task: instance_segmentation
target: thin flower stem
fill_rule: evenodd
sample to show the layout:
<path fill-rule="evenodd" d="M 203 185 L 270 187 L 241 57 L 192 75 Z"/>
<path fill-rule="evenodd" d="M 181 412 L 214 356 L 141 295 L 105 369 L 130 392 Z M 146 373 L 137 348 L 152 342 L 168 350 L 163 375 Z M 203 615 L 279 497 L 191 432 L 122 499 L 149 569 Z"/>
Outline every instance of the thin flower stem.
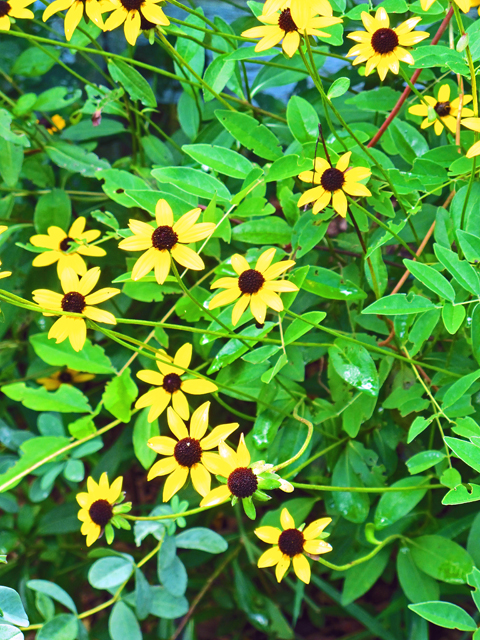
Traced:
<path fill-rule="evenodd" d="M 348 211 L 350 215 L 351 219 L 363 251 L 364 257 L 367 263 L 370 273 L 372 279 L 372 283 L 376 299 L 378 300 L 381 297 L 375 272 L 370 257 L 367 257 L 367 249 L 360 229 L 357 223 L 352 211 L 350 207 L 348 207 Z"/>
<path fill-rule="evenodd" d="M 349 439 L 347 436 L 322 450 L 316 453 L 304 462 L 294 469 L 289 471 L 285 476 L 284 474 L 284 479 L 291 477 L 299 472 L 304 468 L 308 466 L 315 460 L 321 457 L 342 444 L 348 441 Z"/>
<path fill-rule="evenodd" d="M 306 438 L 302 446 L 298 452 L 292 457 L 286 461 L 282 463 L 275 465 L 270 471 L 275 472 L 284 468 L 285 468 L 300 458 L 303 454 L 307 448 L 311 440 L 313 433 L 313 424 L 309 421 L 302 417 L 298 415 L 297 411 L 297 407 L 304 402 L 303 398 L 293 409 L 293 417 L 298 421 L 306 425 L 308 430 Z"/>
<path fill-rule="evenodd" d="M 400 539 L 405 540 L 404 536 L 400 534 L 394 534 L 388 537 L 377 545 L 370 553 L 349 563 L 342 565 L 336 565 L 325 560 L 320 555 L 317 559 L 319 563 L 333 570 L 338 571 L 345 571 L 355 566 L 363 563 L 369 560 L 377 555 L 381 550 L 383 548 L 391 543 L 396 540 Z"/>
<path fill-rule="evenodd" d="M 402 491 L 402 492 L 437 489 L 445 489 L 444 485 L 440 484 L 427 484 L 403 487 L 347 487 L 324 485 L 315 485 L 302 483 L 290 482 L 296 488 L 310 490 L 330 492 L 366 493 L 384 493 Z"/>
<path fill-rule="evenodd" d="M 212 506 L 199 507 L 191 509 L 186 511 L 173 514 L 167 514 L 156 516 L 135 516 L 131 514 L 122 514 L 122 517 L 128 520 L 137 521 L 152 521 L 173 520 L 195 514 L 203 512 L 208 510 L 219 504 L 223 504 L 229 499 L 227 498 L 221 502 Z"/>
<path fill-rule="evenodd" d="M 225 402 L 217 393 L 212 393 L 218 403 L 234 415 L 248 421 L 252 422 L 256 422 L 256 417 L 250 416 L 236 409 L 230 405 Z"/>

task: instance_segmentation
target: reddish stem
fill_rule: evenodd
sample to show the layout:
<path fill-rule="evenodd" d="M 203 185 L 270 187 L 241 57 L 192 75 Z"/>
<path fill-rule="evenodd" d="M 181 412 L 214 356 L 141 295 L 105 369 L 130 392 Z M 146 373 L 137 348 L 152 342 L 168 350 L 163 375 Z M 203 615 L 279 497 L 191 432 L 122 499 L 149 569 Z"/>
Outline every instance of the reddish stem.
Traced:
<path fill-rule="evenodd" d="M 400 110 L 411 91 L 410 87 L 408 85 L 403 92 L 397 103 L 392 111 L 378 131 L 366 146 L 369 148 L 375 146 L 378 141 L 396 116 Z M 431 45 L 436 45 L 439 41 L 449 23 L 454 12 L 453 8 L 451 6 L 448 12 L 439 27 L 431 42 Z M 412 84 L 415 84 L 423 69 L 417 69 L 411 77 Z"/>

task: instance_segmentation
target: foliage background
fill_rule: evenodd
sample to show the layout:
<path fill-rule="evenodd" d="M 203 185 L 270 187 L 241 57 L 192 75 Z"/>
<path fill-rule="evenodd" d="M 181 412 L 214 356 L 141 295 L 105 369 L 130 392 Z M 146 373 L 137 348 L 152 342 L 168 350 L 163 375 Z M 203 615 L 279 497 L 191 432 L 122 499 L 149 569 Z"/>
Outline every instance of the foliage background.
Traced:
<path fill-rule="evenodd" d="M 135 319 L 117 330 L 143 342 L 152 329 L 140 321 L 155 322 L 151 345 L 173 352 L 188 339 L 194 343 L 194 365 L 221 387 L 212 402 L 212 425 L 239 419 L 253 457 L 275 464 L 295 454 L 306 437 L 306 425 L 293 416 L 293 410 L 314 424 L 314 436 L 302 456 L 284 475 L 298 485 L 292 497 L 275 491 L 271 502 L 258 507 L 255 525 L 237 508 L 226 506 L 162 522 L 136 523 L 132 532 L 122 530 L 110 549 L 102 540 L 88 551 L 80 534 L 75 497 L 88 476 L 121 475 L 136 514 L 168 515 L 198 506 L 198 496 L 189 486 L 169 506 L 161 503 L 161 480 L 145 481 L 155 456 L 145 443 L 150 436 L 167 431 L 165 414 L 151 425 L 132 406 L 142 386 L 133 374 L 151 361 L 92 331 L 82 353 L 46 340 L 50 320 L 2 295 L 0 466 L 0 551 L 9 561 L 0 567 L 0 638 L 9 640 L 36 634 L 37 640 L 185 638 L 381 638 L 385 640 L 470 637 L 478 619 L 468 584 L 479 585 L 480 523 L 475 501 L 479 499 L 480 283 L 478 276 L 480 190 L 475 162 L 460 153 L 453 139 L 418 129 L 420 120 L 406 111 L 418 99 L 411 94 L 374 149 L 364 147 L 399 100 L 405 80 L 390 74 L 380 87 L 376 74 L 365 79 L 346 59 L 343 30 L 351 31 L 367 6 L 333 0 L 334 13 L 346 16 L 329 41 L 318 41 L 313 54 L 326 91 L 337 81 L 328 101 L 320 96 L 298 56 L 258 57 L 250 41 L 242 50 L 240 32 L 256 23 L 249 8 L 224 2 L 183 9 L 175 1 L 165 9 L 173 23 L 165 31 L 174 50 L 140 37 L 135 50 L 117 33 L 105 33 L 83 21 L 67 47 L 59 18 L 45 26 L 37 19 L 0 35 L 0 219 L 10 229 L 0 237 L 3 267 L 14 272 L 1 286 L 28 301 L 34 288 L 58 289 L 55 267 L 33 269 L 30 237 L 54 224 L 65 229 L 80 214 L 105 235 L 108 257 L 90 262 L 101 267 L 103 287 L 115 281 L 123 293 L 105 306 L 119 318 Z M 301 292 L 283 295 L 286 313 L 269 315 L 263 328 L 256 328 L 249 311 L 236 329 L 252 340 L 249 351 L 182 293 L 173 277 L 161 288 L 150 276 L 134 284 L 127 275 L 134 261 L 116 248 L 131 216 L 150 220 L 159 197 L 166 198 L 178 216 L 199 204 L 206 208 L 203 219 L 221 223 L 203 250 L 206 273 L 188 272 L 184 281 L 202 306 L 215 276 L 232 274 L 228 259 L 235 251 L 253 259 L 267 246 L 277 246 L 277 257 L 295 255 L 293 278 Z M 371 198 L 353 207 L 377 281 L 377 292 L 353 226 L 329 212 L 315 217 L 296 206 L 303 185 L 295 176 L 311 166 L 321 122 L 333 160 L 348 147 L 353 164 L 372 167 Z M 278 524 L 281 507 L 288 506 L 298 522 L 326 515 L 333 518 L 327 564 L 315 563 L 311 586 L 304 585 L 291 574 L 278 586 L 271 571 L 255 568 L 260 549 L 252 529 L 259 524 Z M 414 68 L 423 69 L 417 88 L 428 95 L 441 83 L 472 82 L 464 51 L 455 51 L 459 27 L 452 19 L 435 49 L 426 41 L 414 51 Z M 441 0 L 424 13 L 418 1 L 384 0 L 393 21 L 419 14 L 433 36 L 449 7 Z M 78 389 L 64 386 L 53 397 L 34 381 L 67 365 L 96 376 Z M 461 630 L 442 631 L 408 607 L 425 601 L 449 601 L 464 610 L 437 609 Z M 462 16 L 474 64 L 480 57 L 477 15 Z M 58 113 L 68 122 L 65 129 L 50 135 L 41 123 Z M 474 143 L 474 133 L 461 131 L 462 149 Z M 230 309 L 221 309 L 218 316 L 231 330 Z M 103 122 L 94 128 L 90 117 L 100 106 Z"/>

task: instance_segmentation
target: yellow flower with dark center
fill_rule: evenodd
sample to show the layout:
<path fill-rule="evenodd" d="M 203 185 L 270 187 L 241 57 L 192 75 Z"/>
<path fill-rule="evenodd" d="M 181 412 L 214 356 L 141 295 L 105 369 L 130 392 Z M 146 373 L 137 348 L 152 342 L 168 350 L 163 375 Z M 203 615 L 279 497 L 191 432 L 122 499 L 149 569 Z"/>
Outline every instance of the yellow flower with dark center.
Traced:
<path fill-rule="evenodd" d="M 218 387 L 213 383 L 202 378 L 182 379 L 185 373 L 184 369 L 188 369 L 192 358 L 192 344 L 186 343 L 178 350 L 173 358 L 161 349 L 158 353 L 161 359 L 156 361 L 159 372 L 148 370 L 142 370 L 137 373 L 137 377 L 148 384 L 158 387 L 151 390 L 139 397 L 135 405 L 136 409 L 151 407 L 148 417 L 149 422 L 155 420 L 166 408 L 171 401 L 173 408 L 182 419 L 187 420 L 190 414 L 189 406 L 185 394 L 200 395 L 217 391 Z"/>
<path fill-rule="evenodd" d="M 155 25 L 168 26 L 170 23 L 162 9 L 158 4 L 161 0 L 102 0 L 101 4 L 102 12 L 113 11 L 105 23 L 105 31 L 112 31 L 124 23 L 124 31 L 126 40 L 133 46 L 140 34 L 141 30 L 153 28 L 147 25 L 157 26 Z"/>
<path fill-rule="evenodd" d="M 442 134 L 445 125 L 454 135 L 456 132 L 457 118 L 460 108 L 460 98 L 458 97 L 450 102 L 450 84 L 445 84 L 440 87 L 437 98 L 430 96 L 424 96 L 424 100 L 433 108 L 438 117 L 434 120 L 430 121 L 428 118 L 428 106 L 424 104 L 415 105 L 409 108 L 409 113 L 418 116 L 424 116 L 425 118 L 421 124 L 421 128 L 424 129 L 434 125 L 434 130 L 437 136 Z M 473 98 L 471 95 L 464 95 L 461 113 L 461 117 L 465 117 L 474 116 L 474 111 L 463 106 L 471 102 Z"/>
<path fill-rule="evenodd" d="M 36 379 L 36 382 L 43 385 L 48 391 L 56 390 L 63 384 L 75 385 L 91 380 L 95 377 L 94 374 L 80 373 L 71 369 L 67 368 L 65 369 L 54 373 L 50 376 Z"/>
<path fill-rule="evenodd" d="M 219 455 L 210 451 L 218 446 L 219 442 L 227 437 L 239 427 L 238 423 L 223 424 L 216 427 L 205 437 L 208 426 L 210 402 L 206 402 L 192 413 L 189 431 L 184 422 L 170 406 L 167 410 L 167 418 L 170 429 L 177 439 L 165 436 L 157 436 L 148 440 L 148 446 L 158 454 L 167 456 L 153 465 L 148 474 L 148 481 L 160 476 L 169 474 L 165 482 L 163 492 L 163 501 L 168 502 L 186 483 L 190 473 L 194 488 L 203 497 L 209 493 L 211 486 L 211 473 L 216 474 L 221 473 L 222 468 L 222 460 Z"/>
<path fill-rule="evenodd" d="M 8 271 L 0 271 L 0 279 L 6 278 L 12 274 L 12 272 Z M 4 233 L 8 228 L 8 226 L 4 225 L 0 225 L 0 235 Z M 2 264 L 1 259 L 0 261 L 0 267 Z"/>
<path fill-rule="evenodd" d="M 11 22 L 10 18 L 17 18 L 30 19 L 34 18 L 34 13 L 26 7 L 34 2 L 34 0 L 0 0 L 0 31 L 6 31 L 10 30 Z"/>
<path fill-rule="evenodd" d="M 47 229 L 47 234 L 38 234 L 31 237 L 30 242 L 33 246 L 48 249 L 34 258 L 32 265 L 36 267 L 47 266 L 57 262 L 57 271 L 59 278 L 66 267 L 70 267 L 79 275 L 84 275 L 87 270 L 87 266 L 82 256 L 95 257 L 102 257 L 106 255 L 106 251 L 100 247 L 88 244 L 99 238 L 102 233 L 98 230 L 84 231 L 86 221 L 85 217 L 80 217 L 73 222 L 67 234 L 61 227 L 52 226 Z M 79 244 L 77 248 L 70 248 L 75 244 Z"/>
<path fill-rule="evenodd" d="M 347 152 L 340 157 L 335 168 L 325 159 L 316 157 L 315 162 L 315 171 L 306 171 L 299 174 L 301 180 L 311 184 L 320 185 L 310 189 L 303 193 L 298 202 L 299 207 L 314 202 L 312 213 L 316 214 L 321 211 L 332 202 L 333 209 L 341 216 L 345 218 L 347 213 L 348 205 L 346 194 L 353 196 L 371 196 L 369 189 L 361 181 L 371 176 L 371 171 L 364 167 L 358 167 L 347 170 L 352 152 Z"/>
<path fill-rule="evenodd" d="M 275 248 L 269 248 L 258 258 L 255 268 L 252 269 L 246 259 L 237 253 L 231 257 L 231 265 L 239 277 L 223 277 L 213 283 L 211 289 L 221 288 L 226 289 L 213 297 L 208 306 L 210 310 L 232 303 L 239 298 L 232 311 L 232 324 L 236 325 L 249 304 L 253 315 L 259 324 L 264 324 L 268 306 L 278 312 L 283 310 L 283 303 L 278 293 L 298 291 L 298 287 L 293 283 L 285 280 L 275 281 L 278 277 L 295 264 L 294 260 L 287 260 L 271 264 L 275 254 Z"/>
<path fill-rule="evenodd" d="M 240 441 L 236 452 L 223 441 L 219 443 L 219 451 L 221 459 L 220 467 L 217 472 L 217 475 L 225 478 L 227 482 L 209 492 L 203 499 L 200 504 L 201 507 L 208 506 L 214 506 L 225 502 L 227 498 L 234 497 L 238 499 L 247 499 L 252 497 L 257 490 L 259 482 L 254 469 L 249 468 L 251 457 L 245 443 L 243 434 L 241 434 Z"/>
<path fill-rule="evenodd" d="M 317 556 L 332 551 L 332 546 L 323 540 L 317 540 L 326 526 L 331 522 L 331 518 L 322 518 L 313 522 L 303 530 L 296 528 L 294 519 L 285 507 L 281 513 L 281 523 L 282 529 L 270 526 L 259 527 L 254 532 L 262 541 L 275 545 L 263 553 L 258 562 L 258 568 L 276 566 L 276 579 L 280 582 L 292 563 L 294 571 L 298 578 L 308 585 L 311 577 L 310 565 L 304 553 Z"/>
<path fill-rule="evenodd" d="M 375 18 L 366 12 L 361 12 L 361 18 L 366 31 L 357 31 L 350 33 L 347 37 L 359 43 L 351 48 L 346 57 L 356 56 L 353 65 L 357 65 L 366 61 L 365 75 L 368 76 L 376 67 L 380 78 L 384 80 L 389 69 L 394 73 L 398 75 L 400 61 L 412 64 L 414 60 L 411 54 L 403 47 L 409 47 L 417 44 L 429 36 L 427 32 L 418 31 L 412 32 L 415 26 L 421 21 L 420 17 L 410 18 L 394 29 L 390 28 L 390 20 L 386 10 L 382 7 L 376 11 Z"/>
<path fill-rule="evenodd" d="M 91 477 L 87 477 L 87 492 L 82 492 L 76 495 L 77 501 L 81 508 L 78 514 L 78 519 L 82 522 L 81 533 L 86 536 L 86 545 L 91 546 L 98 538 L 115 515 L 114 510 L 115 505 L 121 497 L 122 491 L 123 477 L 118 477 L 110 486 L 106 472 L 101 475 L 98 485 Z"/>
<path fill-rule="evenodd" d="M 291 17 L 302 33 L 302 26 L 308 23 L 309 18 L 318 14 L 325 17 L 331 17 L 333 14 L 332 8 L 328 0 L 266 0 L 262 13 L 265 17 L 282 10 L 289 8 L 291 13 Z"/>
<path fill-rule="evenodd" d="M 120 289 L 112 288 L 103 288 L 94 293 L 90 293 L 96 285 L 101 275 L 100 268 L 95 267 L 87 271 L 85 275 L 79 280 L 78 276 L 70 267 L 66 267 L 60 277 L 62 287 L 64 295 L 44 289 L 33 290 L 33 299 L 40 306 L 52 311 L 52 313 L 44 313 L 44 315 L 56 315 L 55 311 L 61 311 L 79 314 L 96 322 L 111 324 L 116 324 L 116 319 L 110 312 L 99 309 L 94 306 L 103 302 L 120 293 Z M 83 317 L 62 315 L 52 326 L 49 331 L 48 338 L 55 339 L 57 344 L 62 342 L 68 338 L 74 350 L 78 352 L 83 348 L 86 338 L 86 323 Z"/>
<path fill-rule="evenodd" d="M 41 118 L 36 122 L 43 126 L 47 129 L 48 133 L 52 135 L 55 133 L 60 131 L 64 129 L 66 125 L 66 122 L 63 117 L 58 114 L 54 114 L 49 121 L 47 118 Z"/>
<path fill-rule="evenodd" d="M 97 0 L 54 0 L 45 10 L 42 17 L 44 22 L 57 12 L 67 10 L 64 20 L 64 30 L 67 41 L 71 39 L 75 30 L 80 22 L 85 12 L 86 19 L 92 20 L 98 28 L 104 29 L 104 25 L 101 13 L 100 4 Z"/>
<path fill-rule="evenodd" d="M 476 132 L 480 132 L 480 118 L 476 117 L 469 117 L 461 121 L 461 124 L 467 128 L 472 130 Z M 468 150 L 466 154 L 466 158 L 471 158 L 480 155 L 480 141 L 476 141 Z"/>
<path fill-rule="evenodd" d="M 132 280 L 139 280 L 154 269 L 157 282 L 163 285 L 169 273 L 172 258 L 183 266 L 193 270 L 201 270 L 205 268 L 204 262 L 197 253 L 185 245 L 204 239 L 215 229 L 215 223 L 205 223 L 195 224 L 201 213 L 200 207 L 185 213 L 174 225 L 172 209 L 165 200 L 160 199 L 156 206 L 156 222 L 158 226 L 154 229 L 150 224 L 132 219 L 129 222 L 129 227 L 134 235 L 124 239 L 119 244 L 119 248 L 129 251 L 146 251 L 135 263 L 132 272 Z"/>
<path fill-rule="evenodd" d="M 265 25 L 251 28 L 243 32 L 241 35 L 247 38 L 262 38 L 255 48 L 258 52 L 267 50 L 276 45 L 283 40 L 282 45 L 283 51 L 291 58 L 300 46 L 301 35 L 314 36 L 318 36 L 326 38 L 331 37 L 331 34 L 318 30 L 321 28 L 331 26 L 342 22 L 342 19 L 330 16 L 326 17 L 315 17 L 309 16 L 304 25 L 297 25 L 294 21 L 292 17 L 290 8 L 286 7 L 279 13 L 275 13 L 268 15 L 261 15 L 257 19 Z"/>

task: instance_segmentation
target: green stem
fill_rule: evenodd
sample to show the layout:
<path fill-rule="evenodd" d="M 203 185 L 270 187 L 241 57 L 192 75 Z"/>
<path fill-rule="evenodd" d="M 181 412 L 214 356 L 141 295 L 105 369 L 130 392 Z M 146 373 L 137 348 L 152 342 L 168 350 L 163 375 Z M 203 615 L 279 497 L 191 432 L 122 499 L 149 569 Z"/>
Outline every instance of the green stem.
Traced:
<path fill-rule="evenodd" d="M 156 516 L 134 516 L 130 514 L 122 514 L 122 517 L 128 520 L 139 521 L 152 521 L 173 520 L 195 514 L 203 512 L 212 508 L 212 506 L 208 506 L 204 507 L 199 507 L 182 512 L 174 514 L 168 514 Z M 217 504 L 224 504 L 227 500 L 226 498 L 224 501 Z"/>
<path fill-rule="evenodd" d="M 306 425 L 308 430 L 306 438 L 302 446 L 298 452 L 292 457 L 286 461 L 282 463 L 275 465 L 270 471 L 275 472 L 284 468 L 285 468 L 300 458 L 303 454 L 307 448 L 311 440 L 313 433 L 313 424 L 309 421 L 302 417 L 298 415 L 297 410 L 297 406 L 304 401 L 302 399 L 293 410 L 293 417 L 298 421 Z"/>
<path fill-rule="evenodd" d="M 405 539 L 403 535 L 399 534 L 395 534 L 388 537 L 379 544 L 367 555 L 352 561 L 343 565 L 336 565 L 325 560 L 324 560 L 322 556 L 318 556 L 318 562 L 327 567 L 333 570 L 338 571 L 345 571 L 353 567 L 363 563 L 369 560 L 377 555 L 383 548 L 391 543 L 396 540 L 401 539 Z"/>
<path fill-rule="evenodd" d="M 445 489 L 444 485 L 438 484 L 426 484 L 413 486 L 399 487 L 345 487 L 326 485 L 315 485 L 302 483 L 290 482 L 296 488 L 308 490 L 331 492 L 362 493 L 375 493 L 373 494 L 384 493 L 402 491 L 402 492 L 437 489 Z"/>

